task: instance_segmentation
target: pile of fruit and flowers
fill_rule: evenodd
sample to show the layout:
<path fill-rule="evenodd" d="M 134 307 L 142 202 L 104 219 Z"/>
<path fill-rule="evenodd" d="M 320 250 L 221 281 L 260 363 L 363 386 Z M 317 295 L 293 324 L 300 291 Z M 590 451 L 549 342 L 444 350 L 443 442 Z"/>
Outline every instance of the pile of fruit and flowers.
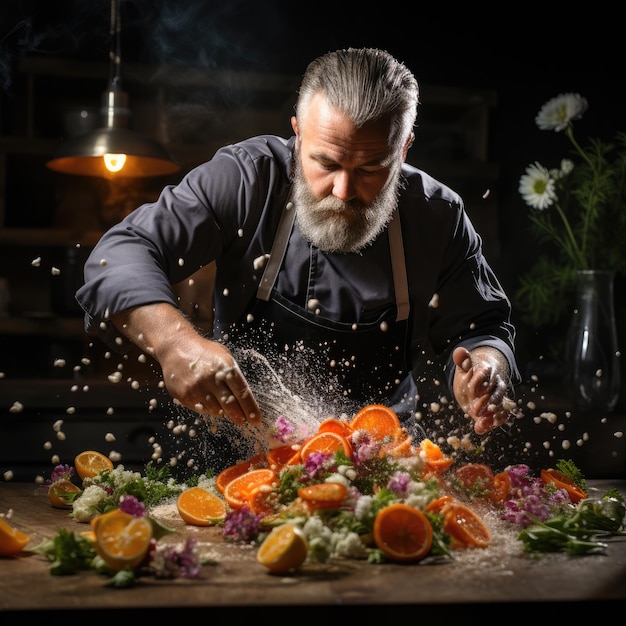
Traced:
<path fill-rule="evenodd" d="M 296 574 L 305 563 L 326 563 L 333 559 L 361 559 L 373 564 L 389 562 L 408 564 L 454 560 L 460 553 L 487 548 L 492 541 L 491 521 L 508 525 L 523 554 L 562 553 L 573 556 L 607 552 L 609 537 L 626 534 L 626 504 L 617 488 L 597 496 L 588 494 L 585 478 L 572 461 L 562 460 L 534 476 L 528 465 L 516 464 L 497 472 L 484 462 L 457 462 L 430 439 L 414 442 L 391 409 L 376 404 L 363 407 L 350 419 L 327 418 L 303 440 L 289 419 L 279 416 L 272 431 L 273 446 L 216 474 L 207 473 L 180 483 L 171 478 L 168 466 L 147 465 L 144 473 L 130 471 L 96 451 L 85 451 L 76 456 L 74 466 L 57 465 L 47 485 L 50 505 L 67 509 L 72 520 L 90 525 L 83 533 L 60 528 L 56 535 L 31 549 L 50 560 L 52 574 L 67 574 L 91 569 L 107 575 L 107 584 L 116 587 L 133 586 L 145 575 L 159 578 L 198 577 L 204 564 L 195 538 L 178 545 L 160 540 L 176 531 L 158 519 L 158 508 L 172 506 L 183 524 L 218 529 L 223 541 L 251 546 L 256 550 L 256 559 L 270 574 Z M 14 556 L 29 548 L 29 538 L 0 518 L 0 554 Z"/>

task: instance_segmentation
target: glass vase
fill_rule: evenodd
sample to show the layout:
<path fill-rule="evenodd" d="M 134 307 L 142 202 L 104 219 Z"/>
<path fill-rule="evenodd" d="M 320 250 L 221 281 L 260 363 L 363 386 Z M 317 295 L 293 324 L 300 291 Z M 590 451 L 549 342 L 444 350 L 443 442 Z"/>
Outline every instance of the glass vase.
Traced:
<path fill-rule="evenodd" d="M 619 398 L 620 388 L 620 368 L 613 288 L 614 272 L 601 270 L 577 271 L 576 302 L 566 341 L 566 360 L 567 384 L 570 398 L 577 408 L 584 411 L 597 411 L 610 412 L 615 408 Z"/>

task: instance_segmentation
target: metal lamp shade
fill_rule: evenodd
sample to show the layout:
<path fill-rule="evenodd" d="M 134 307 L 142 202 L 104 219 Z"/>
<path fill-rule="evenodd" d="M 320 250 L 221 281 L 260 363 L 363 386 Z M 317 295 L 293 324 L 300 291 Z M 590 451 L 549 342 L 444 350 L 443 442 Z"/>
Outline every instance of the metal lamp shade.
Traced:
<path fill-rule="evenodd" d="M 146 177 L 168 175 L 178 171 L 181 167 L 172 161 L 166 151 L 155 141 L 127 128 L 113 127 L 103 127 L 69 140 L 60 146 L 54 158 L 46 163 L 47 167 L 58 172 L 69 174 L 110 178 L 117 177 Z M 104 154 L 126 154 L 126 161 L 122 170 L 114 173 L 105 168 Z"/>

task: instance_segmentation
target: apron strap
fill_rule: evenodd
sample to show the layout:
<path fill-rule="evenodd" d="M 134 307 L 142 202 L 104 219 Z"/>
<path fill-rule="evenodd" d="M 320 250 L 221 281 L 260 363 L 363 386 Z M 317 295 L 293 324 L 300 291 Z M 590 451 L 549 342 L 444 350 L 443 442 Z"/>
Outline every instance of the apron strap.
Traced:
<path fill-rule="evenodd" d="M 293 226 L 295 219 L 295 209 L 293 203 L 289 197 L 282 212 L 277 231 L 272 247 L 271 252 L 257 291 L 257 298 L 268 302 L 274 285 L 285 255 L 288 242 Z"/>
<path fill-rule="evenodd" d="M 397 310 L 396 322 L 408 319 L 410 308 L 409 299 L 408 284 L 404 251 L 399 212 L 396 208 L 389 226 L 389 234 L 391 259 Z"/>
<path fill-rule="evenodd" d="M 281 215 L 271 252 L 257 291 L 257 298 L 268 302 L 284 257 L 295 219 L 295 209 L 292 200 L 288 199 Z M 410 311 L 408 285 L 399 213 L 396 208 L 389 226 L 389 232 L 390 250 L 397 311 L 396 321 L 407 320 Z"/>

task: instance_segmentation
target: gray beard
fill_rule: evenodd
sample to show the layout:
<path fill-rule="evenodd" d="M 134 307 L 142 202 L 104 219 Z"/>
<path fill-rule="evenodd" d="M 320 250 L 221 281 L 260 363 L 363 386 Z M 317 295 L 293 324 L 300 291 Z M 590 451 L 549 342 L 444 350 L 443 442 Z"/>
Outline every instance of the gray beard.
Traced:
<path fill-rule="evenodd" d="M 296 154 L 293 181 L 293 199 L 296 209 L 296 219 L 299 230 L 305 239 L 324 252 L 333 253 L 356 253 L 373 242 L 389 223 L 397 205 L 401 170 L 399 166 L 391 172 L 388 180 L 383 188 L 371 203 L 367 204 L 355 199 L 345 202 L 331 196 L 316 201 L 303 175 L 298 156 Z"/>

